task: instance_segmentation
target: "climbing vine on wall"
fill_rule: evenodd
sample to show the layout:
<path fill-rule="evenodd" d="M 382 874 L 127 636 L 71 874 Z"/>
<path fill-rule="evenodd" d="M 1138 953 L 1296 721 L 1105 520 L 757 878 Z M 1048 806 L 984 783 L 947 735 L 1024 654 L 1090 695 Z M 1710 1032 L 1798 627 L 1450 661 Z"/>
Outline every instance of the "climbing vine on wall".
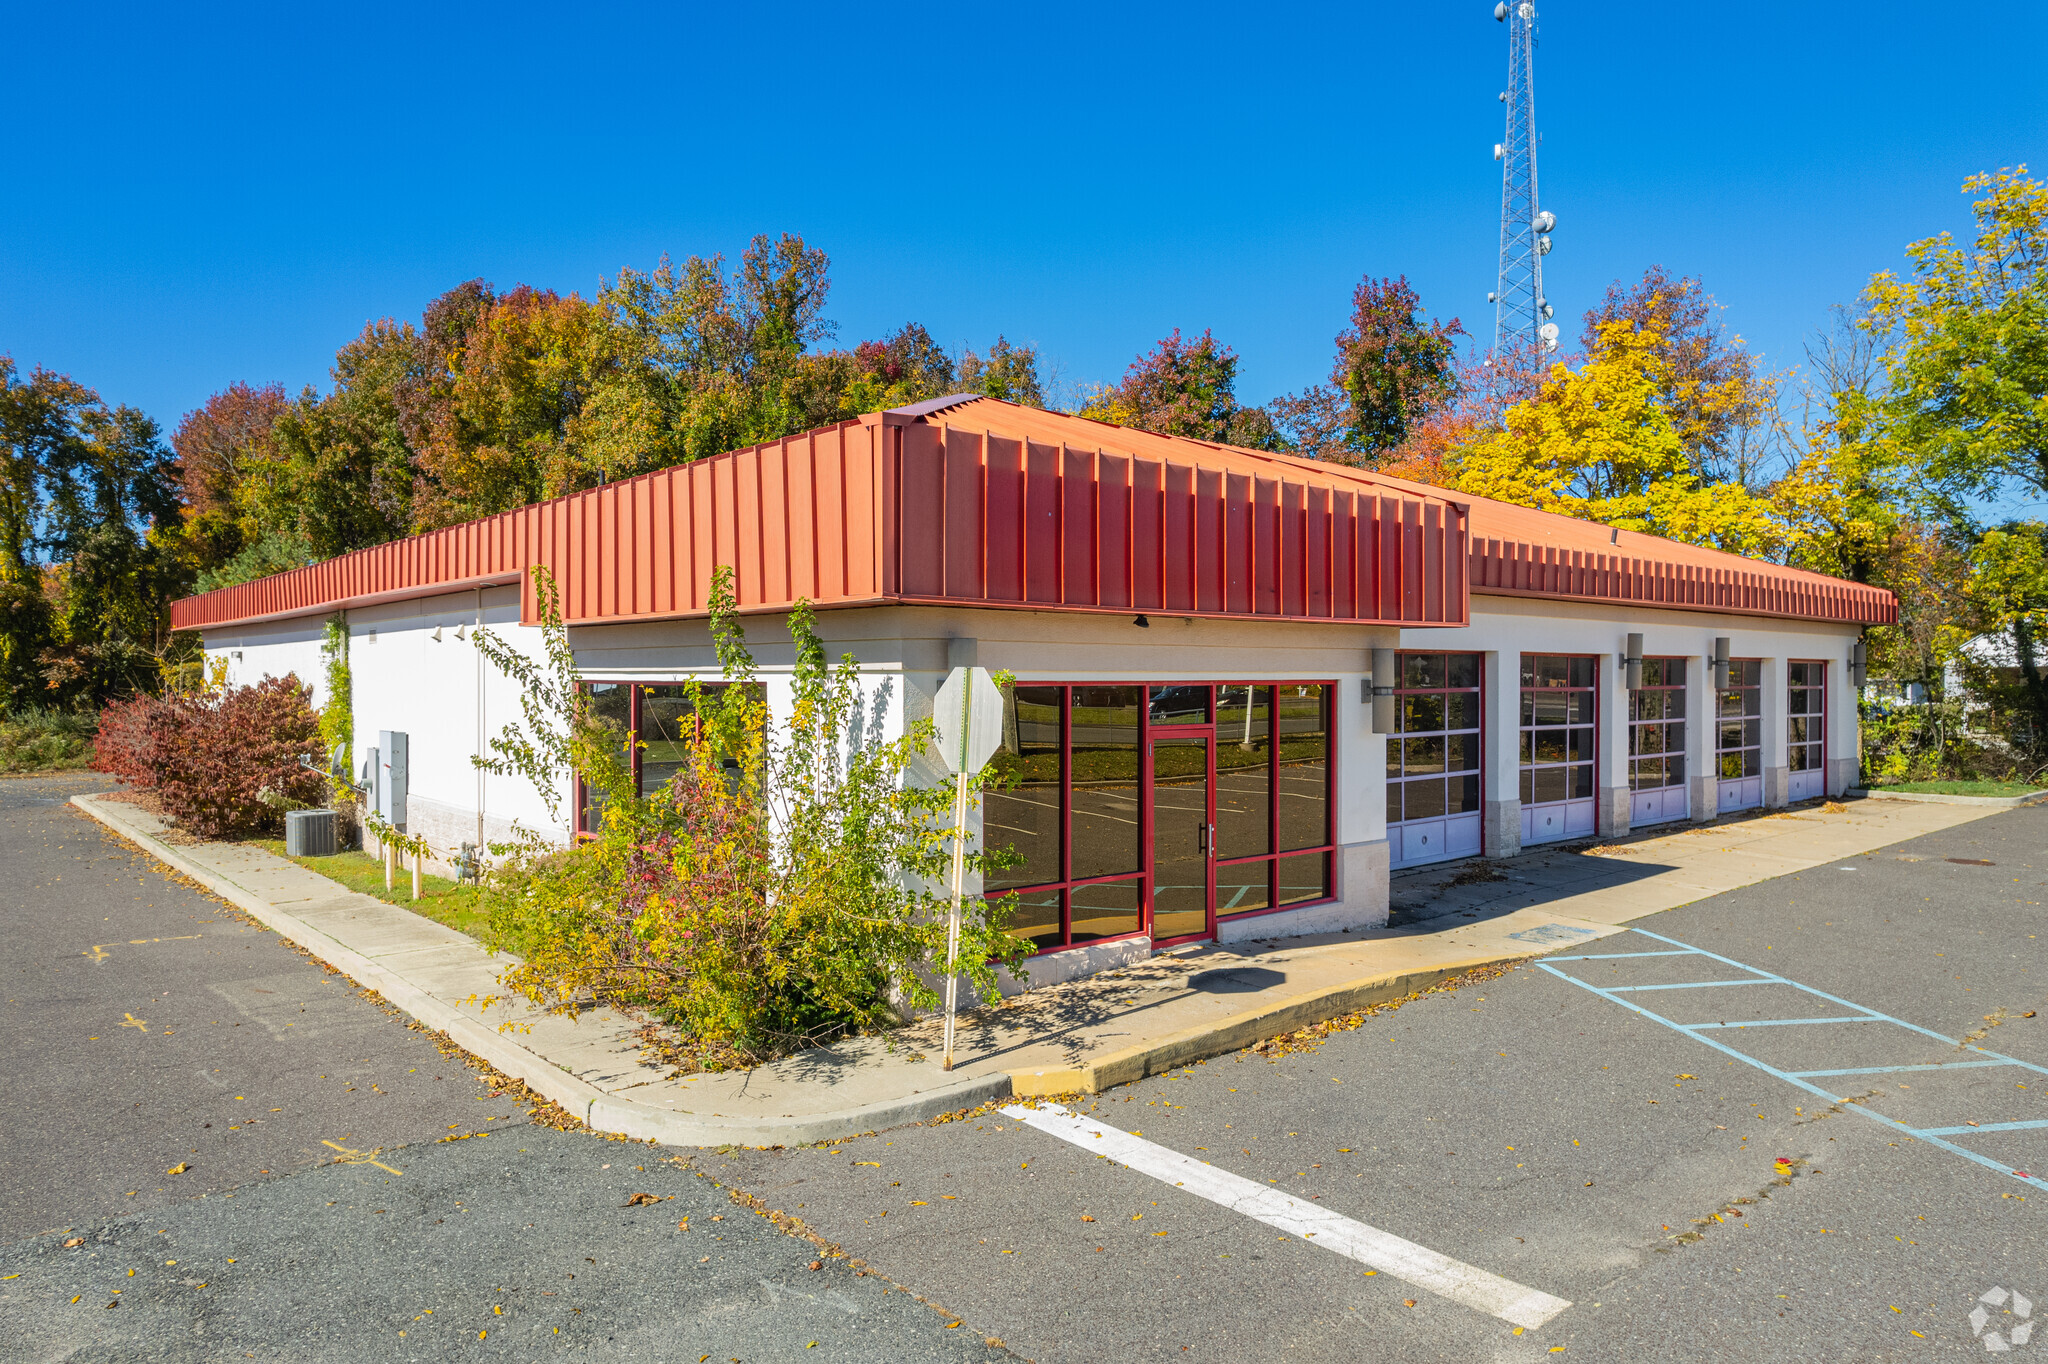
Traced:
<path fill-rule="evenodd" d="M 345 613 L 335 613 L 325 624 L 321 651 L 325 664 L 326 703 L 321 709 L 319 719 L 320 736 L 329 759 L 330 769 L 346 773 L 350 770 L 353 748 L 352 688 L 349 661 L 349 631 Z"/>

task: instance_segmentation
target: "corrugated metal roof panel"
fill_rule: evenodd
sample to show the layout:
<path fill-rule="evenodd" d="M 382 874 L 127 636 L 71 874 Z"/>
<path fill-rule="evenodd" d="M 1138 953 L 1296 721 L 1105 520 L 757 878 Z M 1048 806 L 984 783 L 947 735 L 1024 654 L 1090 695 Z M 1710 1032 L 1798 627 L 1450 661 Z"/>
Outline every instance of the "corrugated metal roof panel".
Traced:
<path fill-rule="evenodd" d="M 1660 607 L 1874 623 L 1896 620 L 1896 599 L 1879 589 L 1393 479 L 1340 465 L 1163 436 L 968 395 L 956 395 L 730 453 L 174 603 L 174 628 L 220 626 L 517 580 L 544 564 L 560 586 L 565 619 L 578 624 L 703 615 L 712 568 L 730 565 L 742 610 L 777 611 L 806 598 L 821 608 L 910 600 L 1026 609 L 1454 625 L 1468 622 L 1470 593 L 1624 602 Z M 531 582 L 523 589 L 525 619 L 539 618 Z"/>
<path fill-rule="evenodd" d="M 780 611 L 805 598 L 821 608 L 888 602 L 927 602 L 1027 609 L 1457 625 L 1465 622 L 1465 514 L 1433 494 L 1337 487 L 1321 469 L 1246 472 L 1198 444 L 1165 442 L 1131 454 L 1034 437 L 1035 425 L 1004 420 L 1030 410 L 979 399 L 985 424 L 955 425 L 948 411 L 910 419 L 887 413 L 671 469 L 174 603 L 175 628 L 215 627 L 524 579 L 529 565 L 547 566 L 560 588 L 564 619 L 580 624 L 702 615 L 714 566 L 730 566 L 741 610 Z M 538 620 L 538 599 L 526 581 L 522 617 Z"/>

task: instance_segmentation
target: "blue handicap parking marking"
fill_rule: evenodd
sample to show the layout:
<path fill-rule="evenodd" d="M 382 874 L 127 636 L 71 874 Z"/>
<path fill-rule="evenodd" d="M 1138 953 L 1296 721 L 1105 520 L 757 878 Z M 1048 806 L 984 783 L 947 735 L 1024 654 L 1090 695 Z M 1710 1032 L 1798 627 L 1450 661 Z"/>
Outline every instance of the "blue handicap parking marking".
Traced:
<path fill-rule="evenodd" d="M 1578 942 L 1586 938 L 1596 936 L 1597 930 L 1575 926 L 1553 923 L 1505 935 L 1511 939 L 1541 945 Z"/>
<path fill-rule="evenodd" d="M 1549 957 L 1535 964 L 1551 974 L 1811 1094 L 1847 1108 L 1892 1129 L 2006 1175 L 2032 1183 L 2044 1183 L 2044 1174 L 2021 1169 L 1956 1144 L 1948 1138 L 1983 1133 L 2048 1129 L 2048 1119 L 1915 1127 L 1813 1083 L 1818 1079 L 2010 1067 L 2048 1076 L 2047 1068 L 1954 1039 L 1765 970 L 1639 928 L 1630 932 L 1669 946 L 1652 950 Z M 1840 1025 L 1873 1025 L 1906 1033 L 1897 1039 L 1912 1056 L 1926 1055 L 1928 1039 L 1970 1054 L 1971 1059 L 1950 1061 L 1903 1061 L 1898 1064 L 1788 1070 L 1742 1050 L 1725 1039 L 1750 1029 L 1810 1028 L 1824 1050 L 1844 1034 Z M 1694 1022 L 1681 1021 L 1697 1011 L 1700 991 L 1758 986 L 1787 987 L 1852 1012 L 1838 1015 Z M 1703 959 L 1744 973 L 1715 972 L 1725 978 L 1600 986 L 1562 969 L 1564 963 L 1629 961 L 1657 957 Z M 1681 1017 L 1670 1017 L 1647 1006 L 1646 1000 Z M 1747 1045 L 1767 1050 L 1761 1034 Z M 1857 1026 L 1866 1046 L 1872 1039 L 1869 1030 Z"/>

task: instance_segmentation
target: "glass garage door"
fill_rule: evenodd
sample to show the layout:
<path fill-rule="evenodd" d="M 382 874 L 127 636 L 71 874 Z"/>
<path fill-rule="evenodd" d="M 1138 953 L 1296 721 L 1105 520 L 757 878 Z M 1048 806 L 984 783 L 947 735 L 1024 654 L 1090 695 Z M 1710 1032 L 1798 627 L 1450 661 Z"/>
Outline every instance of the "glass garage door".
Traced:
<path fill-rule="evenodd" d="M 1825 761 L 1825 667 L 1825 662 L 1791 662 L 1789 666 L 1788 720 L 1789 801 L 1798 801 L 1817 798 L 1826 794 Z"/>
<path fill-rule="evenodd" d="M 1400 657 L 1401 676 L 1396 698 L 1398 734 L 1389 737 L 1387 747 L 1387 819 L 1392 866 L 1398 868 L 1475 855 L 1481 851 L 1481 723 L 1480 654 L 1411 653 Z"/>
<path fill-rule="evenodd" d="M 1685 818 L 1689 812 L 1685 767 L 1686 660 L 1682 658 L 1644 658 L 1642 685 L 1630 697 L 1629 776 L 1631 795 L 1631 828 Z"/>
<path fill-rule="evenodd" d="M 1523 654 L 1521 666 L 1521 767 L 1522 843 L 1526 845 L 1594 833 L 1594 760 L 1597 731 L 1593 656 Z"/>
<path fill-rule="evenodd" d="M 1718 694 L 1716 725 L 1716 757 L 1718 784 L 1718 811 L 1726 812 L 1762 806 L 1760 697 L 1761 693 L 1761 662 L 1753 659 L 1730 662 L 1730 687 Z"/>

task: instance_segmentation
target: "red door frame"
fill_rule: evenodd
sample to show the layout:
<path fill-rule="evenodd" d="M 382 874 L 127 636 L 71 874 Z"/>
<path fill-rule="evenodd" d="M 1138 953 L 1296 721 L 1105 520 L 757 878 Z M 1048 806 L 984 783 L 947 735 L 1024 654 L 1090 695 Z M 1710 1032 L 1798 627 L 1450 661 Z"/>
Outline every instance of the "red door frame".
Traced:
<path fill-rule="evenodd" d="M 1140 931 L 1152 936 L 1158 887 L 1154 859 L 1156 852 L 1154 821 L 1156 778 L 1153 747 L 1159 739 L 1201 738 L 1205 740 L 1206 802 L 1203 821 L 1207 828 L 1204 844 L 1204 926 L 1200 931 L 1169 938 L 1151 937 L 1155 947 L 1212 939 L 1216 930 L 1216 868 L 1215 831 L 1217 794 L 1215 709 L 1217 684 L 1210 684 L 1209 723 L 1202 725 L 1152 725 L 1149 720 L 1149 698 L 1143 708 L 1144 767 L 1141 771 L 1141 861 L 1145 887 Z"/>

